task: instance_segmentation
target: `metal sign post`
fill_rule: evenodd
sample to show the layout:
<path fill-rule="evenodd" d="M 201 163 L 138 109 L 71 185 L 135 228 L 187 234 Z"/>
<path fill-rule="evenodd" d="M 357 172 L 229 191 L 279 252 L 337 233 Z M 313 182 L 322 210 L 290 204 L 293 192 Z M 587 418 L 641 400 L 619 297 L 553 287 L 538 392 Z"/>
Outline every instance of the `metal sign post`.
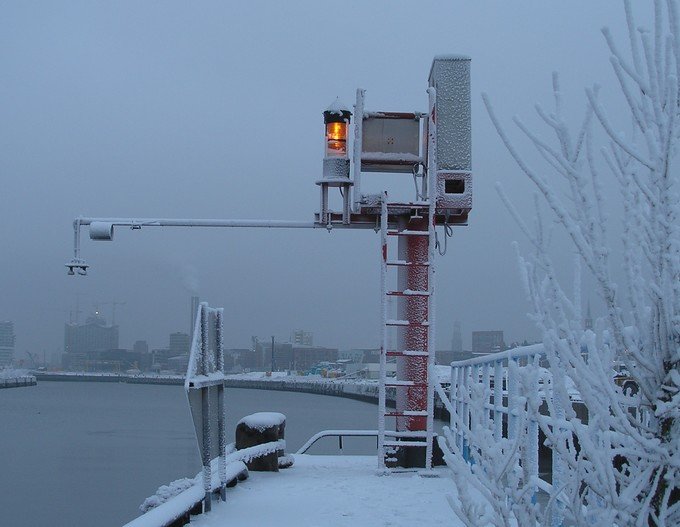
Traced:
<path fill-rule="evenodd" d="M 223 309 L 210 308 L 206 302 L 200 304 L 197 313 L 194 333 L 185 383 L 185 387 L 193 419 L 202 465 L 203 481 L 205 493 L 204 504 L 204 511 L 211 511 L 212 481 L 212 464 L 217 458 L 220 496 L 222 500 L 226 500 L 226 443 L 224 385 Z"/>

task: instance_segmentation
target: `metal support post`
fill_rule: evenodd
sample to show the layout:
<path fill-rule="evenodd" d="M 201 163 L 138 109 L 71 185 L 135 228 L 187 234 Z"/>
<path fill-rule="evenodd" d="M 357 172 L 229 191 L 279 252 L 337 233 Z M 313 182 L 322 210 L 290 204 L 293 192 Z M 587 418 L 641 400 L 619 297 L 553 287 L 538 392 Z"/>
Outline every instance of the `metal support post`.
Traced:
<path fill-rule="evenodd" d="M 275 368 L 275 359 L 274 355 L 275 351 L 275 339 L 273 335 L 271 338 L 271 372 L 273 372 Z"/>
<path fill-rule="evenodd" d="M 565 419 L 565 411 L 559 397 L 555 396 L 555 389 L 551 382 L 550 387 L 554 410 L 554 420 L 556 424 L 559 445 L 554 445 L 552 449 L 552 494 L 553 504 L 551 512 L 551 527 L 562 527 L 565 505 L 557 498 L 557 494 L 561 491 L 566 479 L 565 473 L 565 464 L 559 453 L 559 448 L 565 445 L 567 432 L 562 425 Z"/>
<path fill-rule="evenodd" d="M 210 436 L 210 410 L 209 387 L 202 387 L 201 392 L 203 440 L 202 458 L 203 470 L 203 482 L 205 494 L 204 499 L 204 511 L 207 512 L 211 510 L 211 482 L 212 478 L 211 469 L 211 459 L 210 455 L 211 451 Z M 208 374 L 207 354 L 209 334 L 207 311 L 206 305 L 201 304 L 201 322 L 200 326 L 201 330 L 201 359 L 200 370 L 202 375 Z"/>
<path fill-rule="evenodd" d="M 502 411 L 503 401 L 503 368 L 502 361 L 499 360 L 494 362 L 494 387 L 493 392 L 494 418 L 494 438 L 499 442 L 502 438 L 502 425 L 503 415 Z"/>
<path fill-rule="evenodd" d="M 387 272 L 387 254 L 388 250 L 387 239 L 388 218 L 387 203 L 388 193 L 384 192 L 382 197 L 380 222 L 381 232 L 381 281 L 380 285 L 381 291 L 381 338 L 380 361 L 380 381 L 381 385 L 378 391 L 379 416 L 378 429 L 378 463 L 379 469 L 385 469 L 385 426 L 386 398 L 385 390 L 386 372 L 387 336 L 387 280 L 386 276 Z"/>
<path fill-rule="evenodd" d="M 469 431 L 470 425 L 470 414 L 469 401 L 471 393 L 471 367 L 466 365 L 463 369 L 463 380 L 462 419 L 462 448 L 463 458 L 467 461 L 469 461 L 469 443 L 470 435 Z"/>
<path fill-rule="evenodd" d="M 519 375 L 517 358 L 508 358 L 507 375 L 508 425 L 508 439 L 513 440 L 517 439 L 519 417 L 516 413 L 519 411 L 518 404 L 518 398 L 519 394 L 518 385 L 519 381 L 518 376 Z"/>
<path fill-rule="evenodd" d="M 226 501 L 226 486 L 227 482 L 226 473 L 226 449 L 227 445 L 226 426 L 226 413 L 224 393 L 224 383 L 217 384 L 218 406 L 218 433 L 219 449 L 218 468 L 220 480 L 220 496 L 222 501 Z M 223 373 L 225 369 L 224 358 L 223 319 L 223 309 L 217 309 L 215 316 L 215 327 L 217 363 L 217 369 Z"/>
<path fill-rule="evenodd" d="M 354 139 L 353 156 L 353 210 L 358 213 L 360 211 L 361 191 L 361 157 L 363 138 L 363 125 L 364 103 L 365 90 L 361 89 L 357 89 L 356 94 L 356 103 L 354 107 L 354 131 L 355 135 Z"/>
<path fill-rule="evenodd" d="M 526 414 L 527 416 L 527 424 L 526 445 L 528 464 L 527 471 L 532 478 L 538 479 L 539 475 L 539 427 L 537 419 L 530 411 L 528 400 L 527 402 Z M 527 362 L 526 366 L 531 366 L 528 361 L 533 361 L 533 368 L 538 369 L 539 363 L 539 357 L 536 355 L 532 357 L 527 357 Z M 541 388 L 537 378 L 536 382 L 531 385 L 530 389 L 539 393 Z M 536 503 L 538 488 L 535 486 L 531 502 Z"/>

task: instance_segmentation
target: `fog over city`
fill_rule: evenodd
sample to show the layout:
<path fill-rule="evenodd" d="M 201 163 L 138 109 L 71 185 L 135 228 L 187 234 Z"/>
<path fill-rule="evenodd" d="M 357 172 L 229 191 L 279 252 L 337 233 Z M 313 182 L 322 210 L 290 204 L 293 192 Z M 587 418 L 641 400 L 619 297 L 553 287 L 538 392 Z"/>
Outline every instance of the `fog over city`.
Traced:
<path fill-rule="evenodd" d="M 365 88 L 367 110 L 426 111 L 428 72 L 435 54 L 462 53 L 472 57 L 472 128 L 474 195 L 469 227 L 456 227 L 437 269 L 437 349 L 450 349 L 454 319 L 462 323 L 464 347 L 469 348 L 471 331 L 503 329 L 506 342 L 538 339 L 517 271 L 513 240 L 526 252 L 527 243 L 493 187 L 499 181 L 520 212 L 531 213 L 533 188 L 505 151 L 482 104 L 481 93 L 486 92 L 509 130 L 515 113 L 535 126 L 534 102 L 551 108 L 551 72 L 558 70 L 574 123 L 581 121 L 585 104 L 584 88 L 600 81 L 606 94 L 615 89 L 601 27 L 608 24 L 617 38 L 626 26 L 619 3 L 578 1 L 470 2 L 174 2 L 11 2 L 0 8 L 0 235 L 0 320 L 15 321 L 17 359 L 27 351 L 51 353 L 63 349 L 64 322 L 84 318 L 98 306 L 110 322 L 115 300 L 121 348 L 143 338 L 152 347 L 166 347 L 169 333 L 188 330 L 191 295 L 225 307 L 226 347 L 248 347 L 252 335 L 285 339 L 295 327 L 313 332 L 315 344 L 342 348 L 379 346 L 379 237 L 372 231 L 163 228 L 117 229 L 113 242 L 91 242 L 84 228 L 82 254 L 91 266 L 88 277 L 67 276 L 64 263 L 72 257 L 72 221 L 76 216 L 123 217 L 274 219 L 312 221 L 319 204 L 318 186 L 323 156 L 323 110 L 337 97 L 351 108 L 357 87 Z M 390 178 L 365 175 L 365 191 L 379 192 Z M 412 198 L 413 183 L 408 175 L 393 175 L 406 197 Z M 590 297 L 595 318 L 600 308 L 584 277 L 584 302 Z M 574 255 L 566 248 L 560 262 L 568 274 Z M 609 115 L 616 116 L 618 99 L 605 99 Z M 563 234 L 555 232 L 554 249 L 559 256 Z"/>

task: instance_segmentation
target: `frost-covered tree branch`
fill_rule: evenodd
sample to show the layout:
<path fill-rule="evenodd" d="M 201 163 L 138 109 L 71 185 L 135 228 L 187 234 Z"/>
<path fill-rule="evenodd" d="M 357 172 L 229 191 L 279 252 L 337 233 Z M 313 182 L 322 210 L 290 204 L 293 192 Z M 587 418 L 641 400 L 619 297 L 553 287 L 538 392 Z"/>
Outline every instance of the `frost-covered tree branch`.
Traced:
<path fill-rule="evenodd" d="M 599 86 L 586 90 L 586 111 L 581 125 L 574 132 L 565 121 L 563 96 L 557 74 L 553 76 L 554 110 L 535 107 L 548 131 L 532 129 L 516 116 L 513 120 L 522 136 L 547 164 L 546 168 L 534 168 L 498 119 L 488 96 L 482 95 L 488 114 L 508 152 L 537 189 L 535 229 L 531 230 L 500 189 L 501 197 L 531 243 L 531 253 L 518 256 L 522 277 L 531 305 L 531 317 L 541 331 L 549 369 L 536 369 L 540 382 L 523 374 L 524 409 L 537 420 L 554 453 L 564 460 L 567 471 L 560 483 L 567 514 L 576 525 L 680 526 L 680 202 L 677 154 L 680 131 L 680 16 L 676 0 L 653 0 L 653 29 L 637 28 L 630 0 L 623 0 L 629 40 L 626 52 L 606 28 L 602 33 L 610 54 L 610 63 L 632 127 L 624 134 L 612 120 L 613 110 Z M 549 511 L 539 513 L 526 498 L 531 482 L 523 471 L 527 433 L 522 424 L 514 441 L 496 441 L 486 422 L 471 419 L 453 425 L 465 428 L 475 446 L 475 466 L 465 469 L 454 444 L 448 455 L 460 478 L 475 475 L 487 508 L 481 512 L 460 496 L 457 512 L 470 525 L 504 525 L 503 514 L 512 514 L 521 525 L 548 524 Z M 547 207 L 551 217 L 566 232 L 578 257 L 573 285 L 562 285 L 551 255 L 542 207 Z M 594 329 L 582 327 L 580 262 L 593 279 L 607 314 Z M 605 209 L 617 200 L 623 231 L 621 263 L 625 280 L 620 286 L 615 282 L 607 228 L 612 215 Z M 482 403 L 489 394 L 475 394 L 474 386 L 465 396 L 472 411 L 488 417 Z M 617 194 L 605 193 L 599 166 L 603 161 L 618 187 Z M 587 423 L 577 418 L 570 395 L 574 389 L 587 408 Z M 627 377 L 626 390 L 614 379 L 616 372 Z M 601 149 L 594 144 L 603 134 L 607 141 Z M 546 407 L 552 421 L 541 417 L 541 406 Z M 565 427 L 555 425 L 555 415 L 564 420 Z"/>

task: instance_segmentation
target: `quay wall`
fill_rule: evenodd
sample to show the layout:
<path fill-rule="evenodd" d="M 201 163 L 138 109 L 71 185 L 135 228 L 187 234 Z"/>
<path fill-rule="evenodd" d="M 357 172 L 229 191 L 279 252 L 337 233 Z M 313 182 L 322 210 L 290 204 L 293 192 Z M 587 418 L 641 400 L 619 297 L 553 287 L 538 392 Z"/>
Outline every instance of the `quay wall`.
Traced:
<path fill-rule="evenodd" d="M 264 379 L 242 378 L 227 377 L 224 387 L 231 388 L 282 391 L 341 397 L 377 404 L 378 400 L 378 384 L 366 382 L 328 381 L 298 377 L 268 378 Z M 39 372 L 35 375 L 42 381 L 83 382 L 114 382 L 136 384 L 178 385 L 184 385 L 184 376 L 151 376 L 116 374 Z M 443 420 L 449 420 L 449 413 L 436 396 L 435 405 L 435 418 Z M 387 393 L 386 404 L 389 408 L 395 406 L 394 388 L 388 388 Z"/>
<path fill-rule="evenodd" d="M 37 381 L 36 377 L 31 375 L 26 376 L 7 378 L 0 378 L 0 389 L 33 386 L 37 385 Z"/>
<path fill-rule="evenodd" d="M 106 374 L 71 372 L 36 372 L 36 376 L 39 380 L 44 381 L 75 382 L 102 382 L 117 383 L 140 384 L 173 385 L 184 385 L 184 376 L 140 376 L 121 374 Z"/>

